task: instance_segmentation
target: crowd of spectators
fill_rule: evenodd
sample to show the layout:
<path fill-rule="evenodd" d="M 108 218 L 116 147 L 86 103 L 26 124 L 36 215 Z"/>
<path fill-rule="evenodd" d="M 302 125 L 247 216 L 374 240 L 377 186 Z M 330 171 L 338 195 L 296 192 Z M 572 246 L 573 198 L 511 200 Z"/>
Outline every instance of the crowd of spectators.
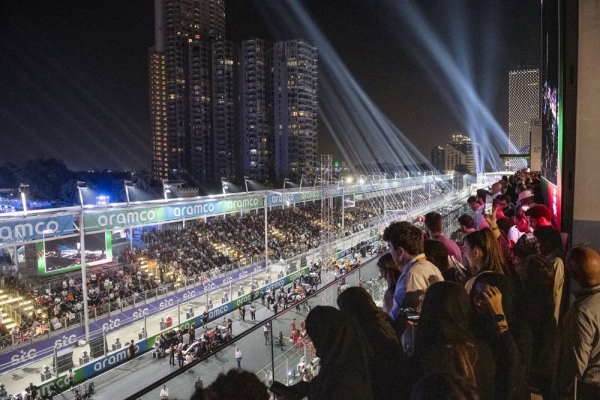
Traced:
<path fill-rule="evenodd" d="M 306 397 L 310 400 L 351 398 L 368 400 L 375 399 L 530 399 L 533 392 L 547 399 L 599 399 L 600 392 L 600 253 L 586 245 L 567 247 L 549 209 L 536 196 L 539 192 L 539 176 L 522 171 L 511 177 L 507 177 L 468 199 L 475 216 L 463 215 L 457 244 L 443 235 L 441 215 L 429 212 L 424 218 L 425 232 L 410 222 L 398 221 L 389 225 L 383 235 L 390 252 L 382 257 L 378 266 L 391 290 L 382 311 L 376 308 L 369 294 L 361 288 L 349 288 L 338 296 L 339 311 L 332 307 L 316 307 L 306 318 L 306 329 L 320 359 L 320 373 L 310 382 L 301 382 L 289 387 L 275 384 L 276 399 L 283 400 Z M 516 225 L 521 235 L 514 240 L 509 239 L 509 228 Z M 484 210 L 485 202 L 494 202 L 490 212 Z"/>
<path fill-rule="evenodd" d="M 88 274 L 88 302 L 90 316 L 103 316 L 110 310 L 120 309 L 135 302 L 146 291 L 166 291 L 170 285 L 187 280 L 211 279 L 229 270 L 232 265 L 244 266 L 264 257 L 264 216 L 262 212 L 239 215 L 229 215 L 188 222 L 184 225 L 175 224 L 159 229 L 143 230 L 142 240 L 147 244 L 146 248 L 127 249 L 121 260 L 125 262 L 112 268 L 99 267 Z M 0 346 L 23 343 L 52 330 L 80 323 L 83 305 L 81 278 L 76 274 L 43 289 L 27 292 L 20 284 L 19 275 L 12 273 L 11 265 L 7 265 L 8 272 L 2 274 L 6 285 L 18 289 L 20 295 L 32 301 L 35 310 L 29 311 L 19 308 L 19 323 L 10 330 L 0 323 Z M 321 203 L 309 201 L 292 207 L 272 207 L 268 213 L 269 253 L 271 259 L 287 259 L 320 246 L 323 228 L 321 220 Z M 442 190 L 415 189 L 411 192 L 396 194 L 387 194 L 386 198 L 376 197 L 356 202 L 354 207 L 345 209 L 343 216 L 340 207 L 334 207 L 332 230 L 347 235 L 361 231 L 380 222 L 385 209 L 406 209 L 410 204 L 418 205 L 444 195 Z M 339 265 L 327 265 L 339 273 L 353 267 L 346 262 Z M 141 267 L 141 262 L 156 259 L 155 268 L 150 271 Z M 344 231 L 340 232 L 343 217 Z"/>
<path fill-rule="evenodd" d="M 600 399 L 600 311 L 600 254 L 585 244 L 567 248 L 549 209 L 537 199 L 539 177 L 522 171 L 511 178 L 506 178 L 468 200 L 475 212 L 493 197 L 492 212 L 481 212 L 481 220 L 468 215 L 461 216 L 461 230 L 458 244 L 444 236 L 441 216 L 434 212 L 424 217 L 425 232 L 410 222 L 396 220 L 382 234 L 390 249 L 378 265 L 391 290 L 384 300 L 384 311 L 378 311 L 367 292 L 360 288 L 347 289 L 338 298 L 339 311 L 330 307 L 317 307 L 307 316 L 306 329 L 321 360 L 321 371 L 310 383 L 302 382 L 290 387 L 277 387 L 278 399 L 291 399 L 306 396 L 310 399 L 428 399 L 439 398 L 525 400 L 535 393 L 546 399 L 573 398 Z M 519 228 L 527 239 L 527 246 L 508 239 L 508 230 L 519 221 L 529 229 Z M 507 195 L 514 185 L 514 197 Z"/>
<path fill-rule="evenodd" d="M 229 215 L 187 222 L 184 226 L 176 223 L 161 229 L 144 230 L 142 237 L 148 248 L 127 249 L 123 257 L 124 263 L 112 268 L 99 267 L 91 270 L 88 276 L 88 301 L 90 315 L 105 315 L 109 309 L 116 310 L 133 303 L 145 290 L 164 290 L 164 286 L 185 279 L 199 280 L 203 273 L 209 280 L 224 272 L 234 263 L 241 267 L 264 257 L 264 216 L 262 212 L 239 215 Z M 54 283 L 54 287 L 27 292 L 20 288 L 19 293 L 33 302 L 35 312 L 21 312 L 20 323 L 11 330 L 13 338 L 2 334 L 1 346 L 24 342 L 45 332 L 80 322 L 83 303 L 80 277 L 76 274 Z M 292 207 L 273 207 L 269 210 L 268 221 L 270 258 L 275 259 L 287 259 L 318 247 L 322 230 L 320 202 L 308 202 Z M 372 199 L 368 201 L 357 202 L 355 207 L 345 210 L 345 233 L 357 232 L 369 226 L 382 215 L 383 202 Z M 19 280 L 8 264 L 1 276 L 7 285 L 18 284 Z M 141 261 L 156 259 L 156 269 L 149 271 L 141 267 Z M 336 208 L 334 223 L 341 225 L 341 212 Z M 10 331 L 1 323 L 0 330 L 6 334 Z"/>

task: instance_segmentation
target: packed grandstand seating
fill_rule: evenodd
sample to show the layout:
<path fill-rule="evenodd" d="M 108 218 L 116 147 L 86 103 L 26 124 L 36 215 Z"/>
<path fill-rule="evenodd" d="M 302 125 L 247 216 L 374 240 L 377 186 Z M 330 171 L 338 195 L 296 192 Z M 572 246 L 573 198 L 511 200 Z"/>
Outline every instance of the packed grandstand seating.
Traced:
<path fill-rule="evenodd" d="M 187 280 L 198 281 L 203 273 L 209 279 L 229 269 L 247 265 L 264 258 L 264 216 L 260 209 L 258 213 L 236 214 L 186 222 L 185 227 L 180 223 L 167 225 L 161 229 L 148 229 L 143 231 L 142 239 L 145 244 L 144 248 L 127 249 L 119 264 L 112 267 L 95 267 L 88 274 L 89 311 L 91 316 L 101 316 L 108 312 L 134 303 L 146 290 L 151 295 L 167 291 Z M 29 310 L 18 308 L 19 317 L 15 320 L 6 319 L 0 326 L 1 346 L 28 341 L 44 332 L 80 323 L 82 307 L 81 279 L 78 273 L 55 282 L 52 288 L 45 287 L 25 292 L 17 277 L 9 271 L 4 279 L 20 292 L 19 297 L 32 301 Z M 319 247 L 321 231 L 321 203 L 310 201 L 293 207 L 273 207 L 268 211 L 269 255 L 271 259 L 287 259 Z M 355 207 L 344 209 L 344 235 L 358 232 L 379 222 L 383 216 L 384 200 L 381 196 L 357 202 Z M 440 200 L 446 195 L 442 189 L 429 190 L 417 189 L 411 194 L 415 204 Z M 387 209 L 401 209 L 407 207 L 411 200 L 409 192 L 396 195 L 388 194 L 385 200 Z M 337 206 L 334 210 L 334 222 L 341 233 L 342 213 Z M 149 271 L 145 264 L 149 260 L 156 260 L 156 269 Z"/>

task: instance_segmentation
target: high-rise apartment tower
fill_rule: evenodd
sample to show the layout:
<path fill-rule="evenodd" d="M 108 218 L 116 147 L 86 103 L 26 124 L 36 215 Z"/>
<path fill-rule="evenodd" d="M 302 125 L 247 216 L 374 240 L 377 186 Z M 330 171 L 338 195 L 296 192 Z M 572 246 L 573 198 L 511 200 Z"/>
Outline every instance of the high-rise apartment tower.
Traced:
<path fill-rule="evenodd" d="M 273 49 L 274 71 L 274 102 L 275 166 L 276 180 L 281 181 L 287 178 L 294 182 L 299 182 L 301 176 L 314 176 L 317 168 L 317 113 L 318 109 L 317 94 L 318 90 L 317 77 L 317 49 L 304 41 L 300 40 L 276 42 Z"/>
<path fill-rule="evenodd" d="M 508 129 L 509 143 L 509 153 L 516 154 L 528 154 L 530 145 L 530 136 L 532 120 L 539 118 L 539 77 L 540 73 L 539 68 L 523 68 L 509 71 L 509 125 Z M 515 159 L 509 161 L 511 168 L 517 169 L 527 167 L 527 162 L 523 159 Z"/>
<path fill-rule="evenodd" d="M 149 61 L 150 65 L 152 136 L 154 152 L 152 178 L 159 179 L 187 175 L 198 181 L 212 178 L 213 153 L 212 149 L 211 70 L 211 41 L 222 40 L 225 35 L 225 9 L 224 0 L 155 0 L 155 44 L 150 51 Z M 166 111 L 166 133 L 164 127 L 162 111 Z M 154 85 L 163 79 L 167 82 L 164 86 Z M 164 67 L 157 68 L 164 60 Z"/>
<path fill-rule="evenodd" d="M 272 181 L 274 177 L 274 169 L 273 160 L 274 156 L 273 115 L 273 60 L 272 45 L 262 39 L 250 39 L 242 42 L 240 75 L 241 85 L 241 115 L 242 155 L 241 159 L 243 174 L 253 180 L 262 181 Z"/>

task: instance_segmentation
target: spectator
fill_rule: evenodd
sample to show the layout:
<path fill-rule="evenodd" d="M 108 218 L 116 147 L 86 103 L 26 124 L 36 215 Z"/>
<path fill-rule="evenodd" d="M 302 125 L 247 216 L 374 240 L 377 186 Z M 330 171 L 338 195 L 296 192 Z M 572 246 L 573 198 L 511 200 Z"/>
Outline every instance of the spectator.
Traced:
<path fill-rule="evenodd" d="M 198 388 L 190 400 L 267 400 L 270 398 L 266 387 L 258 378 L 255 374 L 247 371 L 232 369 L 225 374 L 220 373 L 217 378 L 212 384 L 205 388 Z"/>
<path fill-rule="evenodd" d="M 374 398 L 370 381 L 367 357 L 369 351 L 360 332 L 355 324 L 339 310 L 329 306 L 316 306 L 308 315 L 306 321 L 307 332 L 316 350 L 316 354 L 320 359 L 320 373 L 310 382 L 301 382 L 289 387 L 292 391 L 311 400 L 373 400 Z"/>
<path fill-rule="evenodd" d="M 406 379 L 406 385 L 410 388 L 424 376 L 436 372 L 455 374 L 466 380 L 473 387 L 477 390 L 481 399 L 494 399 L 495 393 L 494 389 L 495 363 L 492 353 L 488 345 L 484 342 L 476 340 L 470 329 L 470 311 L 469 298 L 463 287 L 453 282 L 439 282 L 434 284 L 428 289 L 423 305 L 416 335 L 415 354 L 410 358 Z"/>
<path fill-rule="evenodd" d="M 519 193 L 517 203 L 522 211 L 525 212 L 532 206 L 534 205 L 533 199 L 534 197 L 531 191 L 529 190 L 524 190 Z"/>
<path fill-rule="evenodd" d="M 495 272 L 503 274 L 505 269 L 504 262 L 498 243 L 489 228 L 486 228 L 481 230 L 473 232 L 466 236 L 464 241 L 465 255 L 468 261 L 468 264 L 473 277 L 466 282 L 465 287 L 468 293 L 469 293 L 477 276 L 481 273 L 486 271 Z"/>
<path fill-rule="evenodd" d="M 409 400 L 480 400 L 476 390 L 468 381 L 454 374 L 442 373 L 432 373 L 422 378 L 417 384 Z"/>
<path fill-rule="evenodd" d="M 378 259 L 377 264 L 380 274 L 387 283 L 387 288 L 383 297 L 383 307 L 384 312 L 388 313 L 391 311 L 393 304 L 393 299 L 397 282 L 401 274 L 401 268 L 394 260 L 390 253 L 386 253 Z"/>
<path fill-rule="evenodd" d="M 341 311 L 347 316 L 355 320 L 358 324 L 358 329 L 362 329 L 366 343 L 370 348 L 368 360 L 369 364 L 370 379 L 372 384 L 374 399 L 395 399 L 402 390 L 399 377 L 403 374 L 405 365 L 404 356 L 401 351 L 397 335 L 387 314 L 378 310 L 369 293 L 363 287 L 352 287 L 345 290 L 338 296 L 337 303 Z"/>
<path fill-rule="evenodd" d="M 426 231 L 431 239 L 441 241 L 447 249 L 449 255 L 454 257 L 458 260 L 462 259 L 462 255 L 460 249 L 456 243 L 452 240 L 446 237 L 443 232 L 443 217 L 439 213 L 435 212 L 430 212 L 425 215 L 425 225 Z"/>
<path fill-rule="evenodd" d="M 500 195 L 502 195 L 502 184 L 501 182 L 497 182 L 491 185 L 491 194 L 493 199 L 495 199 Z"/>
<path fill-rule="evenodd" d="M 421 297 L 429 286 L 435 282 L 444 280 L 441 273 L 437 267 L 427 260 L 424 254 L 424 236 L 422 231 L 410 223 L 403 221 L 401 222 L 394 222 L 385 229 L 383 235 L 383 240 L 387 242 L 394 261 L 402 266 L 402 273 L 397 282 L 392 309 L 389 314 L 394 322 L 399 322 L 400 308 L 418 308 Z"/>
<path fill-rule="evenodd" d="M 535 229 L 533 234 L 536 239 L 538 252 L 550 262 L 553 268 L 553 274 L 554 285 L 553 290 L 554 312 L 554 318 L 557 324 L 558 324 L 568 307 L 569 291 L 569 286 L 565 284 L 565 271 L 563 259 L 562 244 L 562 240 L 559 232 L 553 226 L 545 225 Z M 531 209 L 539 207 L 539 205 Z"/>
<path fill-rule="evenodd" d="M 532 332 L 532 354 L 531 358 L 530 387 L 535 388 L 535 391 L 542 394 L 544 399 L 550 398 L 552 384 L 555 380 L 555 368 L 557 364 L 557 353 L 554 346 L 558 343 L 557 334 L 557 327 L 554 312 L 555 308 L 553 296 L 554 288 L 554 270 L 552 265 L 547 259 L 540 255 L 532 255 L 523 260 L 521 267 L 521 278 L 524 289 L 523 301 L 520 308 L 523 312 L 523 318 L 528 322 Z"/>
<path fill-rule="evenodd" d="M 424 253 L 429 261 L 435 265 L 440 271 L 445 280 L 457 281 L 454 269 L 450 267 L 448 251 L 446 247 L 442 242 L 435 240 L 429 239 L 425 240 L 424 247 Z"/>
<path fill-rule="evenodd" d="M 549 208 L 542 204 L 538 204 L 531 207 L 525 211 L 525 215 L 529 218 L 530 225 L 534 230 L 540 227 L 548 226 L 552 226 L 552 214 Z"/>
<path fill-rule="evenodd" d="M 491 349 L 496 364 L 495 383 L 496 399 L 525 399 L 528 395 L 529 370 L 532 344 L 531 332 L 527 325 L 518 320 L 513 310 L 514 303 L 512 287 L 509 278 L 497 272 L 485 272 L 477 276 L 470 294 L 470 301 L 475 315 L 472 322 L 472 331 L 477 339 L 485 341 Z"/>
<path fill-rule="evenodd" d="M 600 394 L 600 344 L 598 340 L 600 334 L 600 254 L 591 248 L 583 246 L 574 247 L 568 254 L 566 263 L 571 275 L 582 288 L 574 294 L 576 299 L 565 315 L 564 322 L 563 340 L 559 373 L 557 378 L 559 395 L 565 396 L 573 393 L 573 385 L 574 379 L 578 380 L 578 399 L 597 399 Z"/>
<path fill-rule="evenodd" d="M 475 225 L 475 229 L 479 230 L 489 226 L 484 218 L 484 214 L 485 206 L 484 208 L 485 198 L 485 194 L 478 191 L 477 196 L 471 196 L 466 200 L 469 206 L 473 212 L 473 218 Z"/>

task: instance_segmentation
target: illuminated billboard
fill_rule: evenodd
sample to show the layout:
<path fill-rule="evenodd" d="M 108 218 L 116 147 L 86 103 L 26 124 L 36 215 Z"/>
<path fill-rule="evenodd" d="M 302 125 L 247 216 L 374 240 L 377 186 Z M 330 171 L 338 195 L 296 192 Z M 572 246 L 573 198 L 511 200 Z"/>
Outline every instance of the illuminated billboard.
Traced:
<path fill-rule="evenodd" d="M 562 100 L 563 96 L 563 68 L 561 56 L 561 28 L 559 11 L 562 0 L 544 0 L 542 4 L 542 60 L 541 73 L 542 91 L 541 95 L 542 115 L 542 161 L 541 170 L 544 181 L 547 186 L 547 202 L 555 217 L 555 221 L 560 229 L 560 213 L 561 183 L 563 132 L 562 118 L 563 108 Z"/>
<path fill-rule="evenodd" d="M 81 256 L 79 251 L 80 245 L 80 240 L 79 236 L 49 240 L 36 243 L 36 254 L 38 270 L 38 275 L 49 275 L 60 274 L 77 270 L 81 268 Z M 85 245 L 86 263 L 87 267 L 103 264 L 112 261 L 112 233 L 109 231 L 105 232 L 85 234 Z"/>

